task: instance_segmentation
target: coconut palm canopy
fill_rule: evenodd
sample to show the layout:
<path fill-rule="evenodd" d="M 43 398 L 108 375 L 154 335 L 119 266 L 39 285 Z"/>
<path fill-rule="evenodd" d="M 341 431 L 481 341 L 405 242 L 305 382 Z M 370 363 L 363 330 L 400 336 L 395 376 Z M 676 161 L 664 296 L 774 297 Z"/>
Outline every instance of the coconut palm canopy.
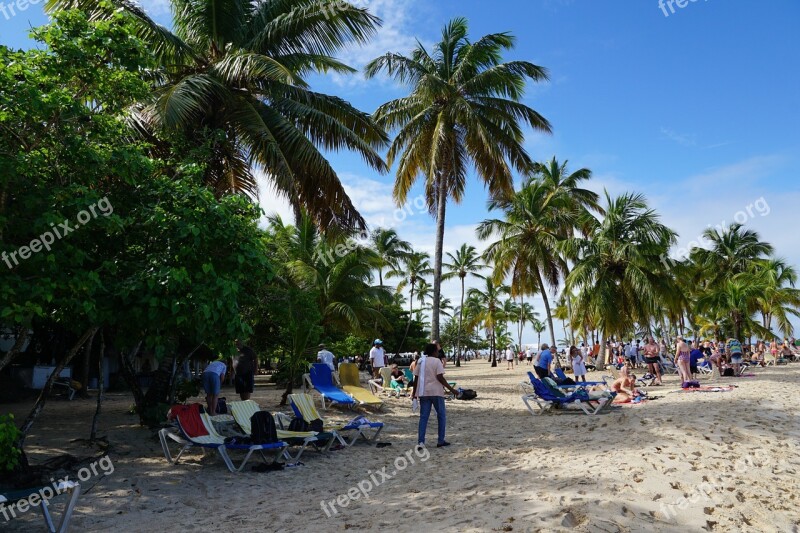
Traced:
<path fill-rule="evenodd" d="M 516 39 L 508 33 L 489 34 L 473 42 L 468 37 L 468 24 L 465 18 L 455 18 L 443 28 L 441 40 L 429 52 L 421 43 L 407 56 L 395 53 L 384 54 L 366 66 L 366 75 L 372 77 L 383 71 L 412 90 L 408 96 L 390 101 L 378 108 L 374 115 L 379 125 L 397 132 L 388 152 L 388 164 L 398 163 L 394 194 L 397 204 L 404 204 L 410 190 L 420 177 L 424 178 L 428 207 L 438 221 L 434 265 L 432 335 L 439 336 L 439 304 L 446 202 L 450 198 L 457 202 L 462 200 L 469 168 L 474 166 L 478 179 L 485 184 L 492 198 L 499 199 L 513 194 L 513 171 L 530 171 L 533 163 L 524 147 L 523 125 L 545 132 L 552 131 L 549 122 L 537 112 L 521 103 L 527 79 L 542 81 L 547 79 L 546 69 L 526 61 L 502 62 L 502 53 L 513 48 Z"/>
<path fill-rule="evenodd" d="M 167 133 L 178 132 L 193 146 L 210 146 L 204 179 L 219 194 L 244 192 L 254 197 L 257 191 L 255 172 L 264 172 L 271 187 L 290 201 L 298 213 L 302 207 L 320 227 L 365 228 L 365 223 L 351 201 L 333 168 L 320 151 L 349 149 L 359 153 L 370 167 L 382 172 L 388 170 L 378 151 L 386 146 L 389 139 L 370 117 L 340 98 L 312 91 L 304 78 L 310 74 L 327 72 L 350 73 L 354 70 L 332 57 L 347 43 L 364 43 L 374 34 L 381 21 L 364 9 L 340 0 L 333 9 L 328 0 L 193 0 L 172 0 L 174 32 L 157 24 L 137 5 L 127 0 L 48 0 L 48 10 L 82 8 L 97 18 L 113 18 L 120 12 L 130 15 L 141 37 L 153 48 L 155 63 L 147 74 L 152 84 L 152 98 L 133 109 L 129 122 L 140 135 L 155 143 Z"/>

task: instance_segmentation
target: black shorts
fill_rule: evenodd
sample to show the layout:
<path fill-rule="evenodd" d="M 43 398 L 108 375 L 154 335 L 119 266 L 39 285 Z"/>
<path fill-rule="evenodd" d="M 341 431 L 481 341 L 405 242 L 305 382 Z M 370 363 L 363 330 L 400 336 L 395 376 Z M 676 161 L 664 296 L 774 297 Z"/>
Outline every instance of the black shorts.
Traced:
<path fill-rule="evenodd" d="M 698 373 L 698 369 L 697 366 L 690 366 L 690 371 L 692 374 L 696 374 Z"/>
<path fill-rule="evenodd" d="M 546 369 L 541 367 L 535 366 L 534 365 L 534 370 L 537 376 L 541 379 L 548 377 L 549 373 L 550 372 Z"/>
<path fill-rule="evenodd" d="M 659 362 L 659 358 L 657 357 L 645 357 L 645 362 L 649 364 L 658 364 Z"/>
<path fill-rule="evenodd" d="M 237 373 L 235 380 L 235 392 L 239 394 L 248 393 L 252 393 L 254 389 L 254 373 L 250 372 L 245 373 Z"/>

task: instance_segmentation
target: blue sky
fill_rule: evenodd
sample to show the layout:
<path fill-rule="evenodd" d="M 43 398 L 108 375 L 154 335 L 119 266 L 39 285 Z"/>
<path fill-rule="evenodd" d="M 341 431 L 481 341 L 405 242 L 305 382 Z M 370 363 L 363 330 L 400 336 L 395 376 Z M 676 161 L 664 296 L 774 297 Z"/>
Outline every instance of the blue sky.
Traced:
<path fill-rule="evenodd" d="M 408 51 L 418 37 L 423 43 L 434 43 L 446 21 L 458 15 L 469 18 L 471 37 L 507 30 L 519 39 L 508 59 L 526 59 L 549 69 L 551 82 L 529 86 L 525 101 L 551 121 L 555 130 L 551 137 L 530 132 L 526 144 L 534 159 L 568 159 L 572 168 L 590 167 L 596 177 L 591 188 L 616 194 L 628 191 L 643 192 L 668 224 L 679 232 L 683 248 L 707 227 L 730 223 L 738 216 L 776 246 L 777 254 L 800 266 L 800 237 L 792 229 L 800 200 L 798 177 L 800 146 L 800 71 L 796 68 L 800 39 L 800 4 L 794 0 L 700 0 L 662 11 L 657 0 L 504 0 L 500 3 L 469 0 L 360 0 L 384 20 L 384 27 L 366 47 L 344 51 L 342 57 L 357 68 L 386 51 Z M 423 250 L 433 251 L 433 223 L 424 211 L 409 205 L 402 221 L 396 217 L 391 199 L 392 175 L 379 176 L 350 154 L 330 154 L 356 204 L 373 224 L 393 224 L 402 236 Z M 385 79 L 365 81 L 361 76 L 315 78 L 314 89 L 340 95 L 368 112 L 385 101 L 403 95 L 405 89 Z M 471 181 L 463 205 L 448 207 L 446 244 L 449 251 L 466 241 L 482 247 L 474 235 L 474 225 L 486 218 L 485 191 L 477 181 Z M 28 47 L 27 30 L 46 21 L 41 3 L 7 20 L 0 12 L 0 43 L 17 47 Z M 165 0 L 144 0 L 143 4 L 160 22 L 169 23 L 169 3 Z M 265 188 L 260 199 L 265 209 L 288 213 L 286 206 Z M 457 301 L 458 289 L 449 284 L 445 294 Z M 543 311 L 539 298 L 533 303 Z"/>

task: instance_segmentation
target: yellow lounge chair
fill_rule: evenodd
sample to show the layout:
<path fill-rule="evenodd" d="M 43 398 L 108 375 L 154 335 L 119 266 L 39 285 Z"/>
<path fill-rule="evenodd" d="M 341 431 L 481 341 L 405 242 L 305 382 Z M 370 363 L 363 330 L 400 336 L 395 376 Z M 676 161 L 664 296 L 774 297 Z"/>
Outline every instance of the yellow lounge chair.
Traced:
<path fill-rule="evenodd" d="M 375 445 L 378 437 L 385 425 L 381 422 L 371 422 L 360 416 L 348 422 L 340 422 L 324 419 L 318 412 L 313 402 L 313 398 L 307 394 L 290 394 L 289 399 L 296 417 L 301 418 L 306 421 L 319 419 L 323 421 L 323 431 L 335 433 L 343 445 L 351 446 L 361 437 L 370 444 Z M 352 434 L 352 438 L 349 442 L 342 438 L 344 432 Z M 373 435 L 369 435 L 369 431 L 375 431 Z"/>
<path fill-rule="evenodd" d="M 383 407 L 384 402 L 371 392 L 360 385 L 359 371 L 357 365 L 352 363 L 343 363 L 339 365 L 339 380 L 342 390 L 353 397 L 360 405 L 375 406 L 379 409 Z"/>
<path fill-rule="evenodd" d="M 291 463 L 296 463 L 309 445 L 314 445 L 320 452 L 328 452 L 336 439 L 341 440 L 335 432 L 329 432 L 319 433 L 311 431 L 303 432 L 280 429 L 280 423 L 277 432 L 278 438 L 292 446 L 299 446 L 300 450 L 293 456 L 289 453 L 288 449 L 284 451 L 284 457 Z M 247 435 L 251 435 L 252 430 L 251 423 L 252 416 L 262 408 L 253 400 L 245 401 L 233 401 L 228 404 L 229 410 L 236 422 Z M 281 413 L 276 413 L 276 419 Z"/>

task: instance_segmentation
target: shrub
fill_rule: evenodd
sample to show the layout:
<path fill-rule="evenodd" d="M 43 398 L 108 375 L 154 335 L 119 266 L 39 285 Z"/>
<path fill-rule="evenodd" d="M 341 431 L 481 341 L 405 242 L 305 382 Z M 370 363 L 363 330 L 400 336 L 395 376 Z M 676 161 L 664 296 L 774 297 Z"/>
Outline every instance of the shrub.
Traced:
<path fill-rule="evenodd" d="M 13 414 L 7 415 L 0 415 L 0 472 L 8 472 L 13 470 L 18 466 L 21 450 L 16 447 L 16 443 L 20 436 L 20 432 L 15 423 Z"/>

